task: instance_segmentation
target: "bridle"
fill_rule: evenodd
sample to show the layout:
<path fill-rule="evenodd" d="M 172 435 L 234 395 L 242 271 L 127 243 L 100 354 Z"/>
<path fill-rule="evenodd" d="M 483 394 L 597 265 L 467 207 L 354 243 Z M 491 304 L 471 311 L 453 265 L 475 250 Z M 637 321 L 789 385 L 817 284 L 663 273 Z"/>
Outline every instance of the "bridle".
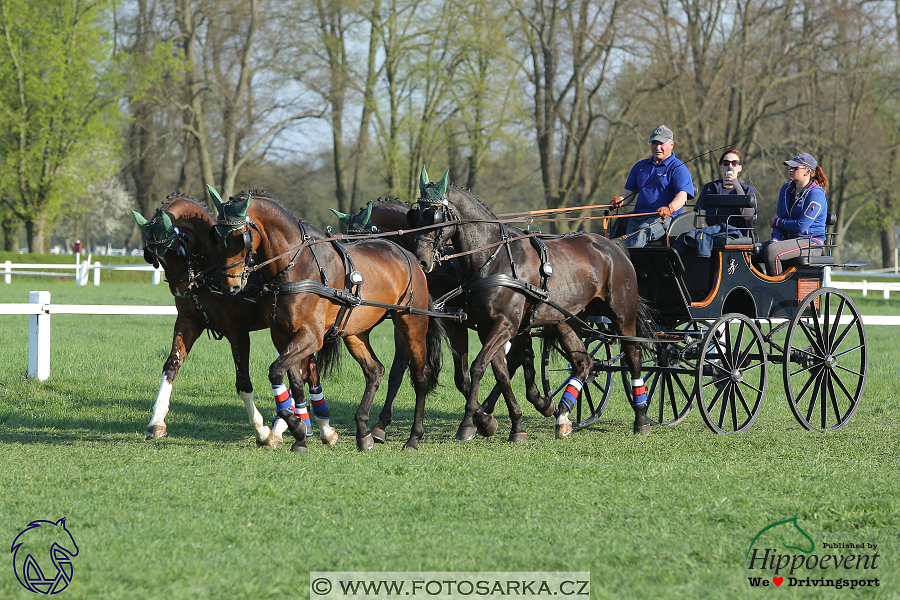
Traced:
<path fill-rule="evenodd" d="M 438 199 L 420 198 L 414 203 L 420 205 L 418 209 L 423 216 L 427 210 L 433 210 L 433 221 L 432 226 L 453 221 L 460 221 L 459 217 L 451 207 L 445 194 Z M 416 242 L 430 243 L 432 245 L 433 259 L 435 263 L 440 264 L 443 256 L 443 245 L 438 242 L 446 238 L 443 234 L 445 227 L 438 227 L 428 231 L 430 233 L 416 233 L 415 238 Z"/>
<path fill-rule="evenodd" d="M 165 280 L 168 284 L 177 286 L 185 282 L 189 283 L 185 291 L 176 291 L 175 296 L 182 296 L 194 285 L 196 278 L 190 256 L 186 249 L 186 238 L 184 233 L 180 231 L 178 227 L 173 227 L 172 232 L 163 239 L 151 239 L 153 233 L 148 233 L 147 243 L 143 247 L 144 251 L 150 253 L 153 257 L 153 264 L 156 269 L 161 263 L 165 268 L 166 262 L 163 258 L 168 251 L 175 248 L 175 257 L 183 262 L 184 268 Z M 178 279 L 186 274 L 186 278 Z M 151 219 L 151 223 L 158 222 Z"/>
<path fill-rule="evenodd" d="M 240 233 L 243 244 L 243 258 L 223 267 L 223 277 L 231 279 L 241 279 L 241 289 L 245 288 L 250 276 L 253 257 L 253 232 L 254 228 L 261 238 L 263 236 L 259 228 L 248 216 L 243 219 L 236 221 L 231 221 L 220 217 L 212 230 L 212 235 L 219 237 L 223 250 L 223 257 L 228 238 L 235 233 Z M 242 270 L 240 274 L 231 273 L 230 269 L 242 264 Z"/>

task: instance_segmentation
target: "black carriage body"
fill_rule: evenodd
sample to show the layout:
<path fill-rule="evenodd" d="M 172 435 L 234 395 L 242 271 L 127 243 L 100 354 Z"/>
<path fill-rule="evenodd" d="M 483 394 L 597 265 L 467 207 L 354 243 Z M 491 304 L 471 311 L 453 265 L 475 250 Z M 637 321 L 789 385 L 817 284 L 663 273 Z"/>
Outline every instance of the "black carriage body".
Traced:
<path fill-rule="evenodd" d="M 668 326 L 693 320 L 714 320 L 725 314 L 738 313 L 753 319 L 782 318 L 789 319 L 793 317 L 802 299 L 809 293 L 821 287 L 823 268 L 815 266 L 793 266 L 779 277 L 771 277 L 763 273 L 755 262 L 756 255 L 752 246 L 734 246 L 714 249 L 710 257 L 704 258 L 692 253 L 682 256 L 672 247 L 647 247 L 630 249 L 630 257 L 635 267 L 640 294 L 654 309 L 658 323 Z"/>

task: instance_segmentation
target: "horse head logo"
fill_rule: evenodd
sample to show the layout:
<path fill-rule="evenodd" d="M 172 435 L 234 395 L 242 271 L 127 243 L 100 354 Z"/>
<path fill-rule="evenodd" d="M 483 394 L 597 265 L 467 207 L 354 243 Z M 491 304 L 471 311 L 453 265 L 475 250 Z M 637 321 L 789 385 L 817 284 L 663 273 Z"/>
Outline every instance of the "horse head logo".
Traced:
<path fill-rule="evenodd" d="M 789 545 L 782 540 L 782 544 L 785 548 L 798 550 L 804 553 L 809 554 L 814 551 L 815 545 L 813 540 L 797 523 L 797 517 L 795 517 L 770 524 L 759 531 L 753 539 L 747 552 L 747 556 L 749 557 L 754 545 L 761 536 L 768 531 L 773 530 L 773 534 L 780 536 L 785 540 L 797 543 L 805 546 L 808 540 L 808 549 L 797 545 Z M 797 537 L 798 532 L 806 541 Z M 792 527 L 786 526 L 792 523 Z M 787 527 L 779 527 L 783 525 Z"/>
<path fill-rule="evenodd" d="M 21 585 L 32 592 L 42 594 L 56 594 L 65 589 L 72 579 L 73 571 L 72 558 L 78 555 L 78 548 L 70 532 L 66 528 L 65 517 L 55 522 L 41 520 L 32 522 L 14 539 L 11 550 L 14 556 L 14 567 L 16 576 Z"/>

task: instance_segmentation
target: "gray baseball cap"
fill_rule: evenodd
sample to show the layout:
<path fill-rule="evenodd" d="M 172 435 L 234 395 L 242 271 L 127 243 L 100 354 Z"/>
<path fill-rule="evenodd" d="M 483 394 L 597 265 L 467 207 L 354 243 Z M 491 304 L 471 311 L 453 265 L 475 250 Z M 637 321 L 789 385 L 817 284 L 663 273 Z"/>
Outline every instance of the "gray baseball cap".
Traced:
<path fill-rule="evenodd" d="M 651 132 L 651 136 L 649 142 L 657 141 L 664 142 L 674 139 L 672 130 L 664 125 L 660 125 Z"/>
<path fill-rule="evenodd" d="M 794 167 L 798 167 L 803 166 L 815 170 L 817 166 L 816 160 L 808 153 L 800 153 L 788 161 L 784 161 L 783 165 Z"/>

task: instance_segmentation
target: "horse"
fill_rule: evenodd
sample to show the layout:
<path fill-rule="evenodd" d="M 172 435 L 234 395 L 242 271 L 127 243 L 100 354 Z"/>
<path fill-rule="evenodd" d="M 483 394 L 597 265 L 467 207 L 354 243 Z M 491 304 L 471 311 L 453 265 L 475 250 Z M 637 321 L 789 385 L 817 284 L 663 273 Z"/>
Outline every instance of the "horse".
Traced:
<path fill-rule="evenodd" d="M 407 214 L 413 206 L 398 199 L 379 198 L 377 202 L 370 201 L 356 213 L 349 215 L 330 209 L 346 227 L 349 234 L 362 235 L 376 233 L 399 232 L 389 238 L 407 250 L 414 252 L 416 232 L 405 231 L 408 227 Z M 514 373 L 521 364 L 524 368 L 526 383 L 526 397 L 543 416 L 551 417 L 556 410 L 552 399 L 541 394 L 535 383 L 534 354 L 530 335 L 514 338 L 507 357 L 510 373 Z M 454 360 L 454 379 L 457 389 L 465 396 L 469 387 L 468 346 L 468 325 L 447 318 L 444 323 L 445 332 Z M 386 398 L 376 426 L 372 431 L 377 443 L 383 441 L 384 430 L 392 419 L 393 406 L 407 363 L 402 344 L 398 342 L 395 346 L 395 355 L 389 374 Z M 459 268 L 455 261 L 449 260 L 437 265 L 426 277 L 431 295 L 439 298 L 459 288 L 463 282 Z M 456 440 L 467 441 L 475 437 L 476 429 L 473 423 L 464 420 L 459 427 L 455 436 Z M 495 385 L 483 404 L 485 412 L 492 413 L 501 392 L 499 385 Z M 465 310 L 465 303 L 460 299 L 450 301 L 452 310 Z"/>
<path fill-rule="evenodd" d="M 235 297 L 225 297 L 218 289 L 218 282 L 210 275 L 221 264 L 217 246 L 210 241 L 209 232 L 215 224 L 215 219 L 205 206 L 189 195 L 176 193 L 168 196 L 149 221 L 136 211 L 132 212 L 145 237 L 144 258 L 149 264 L 162 265 L 178 312 L 175 324 L 171 352 L 164 365 L 160 387 L 146 435 L 147 440 L 167 435 L 165 420 L 175 378 L 195 342 L 206 328 L 217 340 L 226 337 L 230 343 L 235 366 L 237 394 L 246 407 L 258 447 L 277 448 L 283 444 L 282 434 L 288 423 L 280 418 L 273 421 L 271 430 L 265 423 L 253 400 L 253 389 L 249 374 L 250 332 L 266 328 L 265 318 L 254 304 Z M 330 425 L 330 412 L 324 399 L 315 362 L 313 359 L 301 368 L 308 370 L 306 377 L 323 444 L 334 447 L 340 436 Z M 296 372 L 290 375 L 293 389 L 298 398 L 303 399 L 302 377 Z M 308 419 L 303 403 L 299 401 L 295 406 L 301 420 Z M 306 438 L 305 433 L 302 442 L 298 439 L 295 451 L 303 451 Z M 304 425 L 311 435 L 311 426 Z"/>
<path fill-rule="evenodd" d="M 556 438 L 566 437 L 574 428 L 568 417 L 593 364 L 576 329 L 584 328 L 582 317 L 599 313 L 609 318 L 620 339 L 624 359 L 632 378 L 632 405 L 635 416 L 633 433 L 649 434 L 646 390 L 641 374 L 641 337 L 645 339 L 652 333 L 649 309 L 638 294 L 635 270 L 622 246 L 602 236 L 581 232 L 560 236 L 545 236 L 509 227 L 467 189 L 446 184 L 446 173 L 442 182 L 430 183 L 423 168 L 418 205 L 407 214 L 410 226 L 430 228 L 416 237 L 416 254 L 426 274 L 433 269 L 446 242 L 451 239 L 463 274 L 470 319 L 474 319 L 483 348 L 472 363 L 466 405 L 466 419 L 472 418 L 480 435 L 489 436 L 497 431 L 496 418 L 484 412 L 477 400 L 479 384 L 490 361 L 498 378 L 512 421 L 510 441 L 521 441 L 527 438 L 521 423 L 521 412 L 513 394 L 501 349 L 509 339 L 526 334 L 531 327 L 552 325 L 574 369 L 557 406 Z"/>
<path fill-rule="evenodd" d="M 424 408 L 426 396 L 436 388 L 440 369 L 443 328 L 438 318 L 431 317 L 427 281 L 415 258 L 399 246 L 385 239 L 363 239 L 344 245 L 307 222 L 299 220 L 272 195 L 260 190 L 248 190 L 231 197 L 226 203 L 214 196 L 219 216 L 215 230 L 226 264 L 222 271 L 222 288 L 231 295 L 242 292 L 251 273 L 260 270 L 266 282 L 256 299 L 264 307 L 271 337 L 280 356 L 270 365 L 269 373 L 280 415 L 289 394 L 282 384 L 285 371 L 332 341 L 340 338 L 362 369 L 367 384 L 355 418 L 357 447 L 361 451 L 371 450 L 375 441 L 368 427 L 369 412 L 384 370 L 369 342 L 370 331 L 389 315 L 410 359 L 410 373 L 416 395 L 414 420 L 405 449 L 415 450 L 424 433 Z M 331 352 L 324 357 L 331 361 Z"/>

